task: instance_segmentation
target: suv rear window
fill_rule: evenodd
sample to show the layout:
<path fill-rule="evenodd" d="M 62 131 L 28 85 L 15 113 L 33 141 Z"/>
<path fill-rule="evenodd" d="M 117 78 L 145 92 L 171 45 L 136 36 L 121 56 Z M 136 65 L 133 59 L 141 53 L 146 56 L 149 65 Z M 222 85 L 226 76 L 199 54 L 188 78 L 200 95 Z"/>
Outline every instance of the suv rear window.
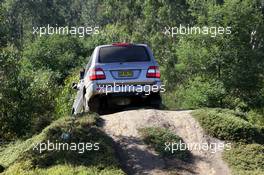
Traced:
<path fill-rule="evenodd" d="M 144 46 L 130 46 L 126 47 L 120 46 L 106 46 L 108 47 L 104 47 L 100 48 L 99 53 L 99 62 L 101 63 L 105 63 L 124 62 L 134 62 L 149 61 L 150 59 L 146 49 Z"/>

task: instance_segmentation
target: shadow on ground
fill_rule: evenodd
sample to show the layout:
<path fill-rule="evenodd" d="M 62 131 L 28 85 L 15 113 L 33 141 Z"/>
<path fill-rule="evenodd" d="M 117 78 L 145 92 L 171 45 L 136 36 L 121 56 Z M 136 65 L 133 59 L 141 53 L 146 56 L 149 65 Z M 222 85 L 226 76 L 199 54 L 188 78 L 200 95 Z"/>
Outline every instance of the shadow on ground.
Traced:
<path fill-rule="evenodd" d="M 132 110 L 143 109 L 157 109 L 161 110 L 166 109 L 166 107 L 162 105 L 160 108 L 155 108 L 148 105 L 144 103 L 142 103 L 138 102 L 140 103 L 135 103 L 127 105 L 119 106 L 114 106 L 108 107 L 99 111 L 99 115 L 104 115 L 111 114 L 119 112 Z"/>
<path fill-rule="evenodd" d="M 134 137 L 118 137 L 118 141 L 115 141 L 114 146 L 116 151 L 116 155 L 119 159 L 121 163 L 122 168 L 128 175 L 141 174 L 139 175 L 156 174 L 173 174 L 177 175 L 184 174 L 196 174 L 193 164 L 193 161 L 185 162 L 175 158 L 165 158 L 157 154 L 150 148 L 145 145 L 141 139 Z"/>

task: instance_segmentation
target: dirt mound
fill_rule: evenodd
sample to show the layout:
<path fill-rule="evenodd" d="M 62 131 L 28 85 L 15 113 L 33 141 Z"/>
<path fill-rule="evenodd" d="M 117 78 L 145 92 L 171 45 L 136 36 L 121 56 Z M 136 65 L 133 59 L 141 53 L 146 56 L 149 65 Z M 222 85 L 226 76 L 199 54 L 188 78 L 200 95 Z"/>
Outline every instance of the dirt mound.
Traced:
<path fill-rule="evenodd" d="M 165 159 L 158 155 L 151 149 L 146 146 L 141 139 L 138 132 L 138 128 L 149 127 L 163 127 L 168 128 L 183 139 L 186 144 L 197 144 L 201 145 L 206 143 L 208 146 L 210 143 L 217 144 L 223 144 L 223 142 L 217 139 L 212 138 L 206 135 L 195 119 L 190 115 L 190 111 L 165 111 L 149 109 L 145 110 L 142 109 L 136 110 L 127 111 L 101 116 L 104 121 L 104 130 L 114 139 L 118 146 L 120 157 L 124 161 L 129 174 L 189 174 L 214 175 L 231 174 L 226 164 L 222 161 L 221 154 L 223 149 L 218 150 L 214 153 L 211 153 L 215 150 L 202 150 L 195 149 L 191 150 L 193 157 L 193 163 L 188 163 L 177 160 L 173 160 Z"/>

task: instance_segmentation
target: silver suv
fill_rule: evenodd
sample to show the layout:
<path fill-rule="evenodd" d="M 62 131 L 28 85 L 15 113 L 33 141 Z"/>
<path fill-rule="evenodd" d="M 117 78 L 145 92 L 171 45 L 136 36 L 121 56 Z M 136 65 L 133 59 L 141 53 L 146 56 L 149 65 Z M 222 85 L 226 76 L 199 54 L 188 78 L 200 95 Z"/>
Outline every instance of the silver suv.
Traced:
<path fill-rule="evenodd" d="M 160 90 L 164 90 L 161 84 L 160 75 L 158 64 L 155 60 L 153 54 L 148 46 L 144 44 L 116 43 L 110 45 L 103 45 L 96 47 L 85 69 L 80 72 L 80 83 L 73 83 L 73 88 L 78 90 L 76 98 L 72 109 L 72 113 L 75 114 L 85 111 L 91 111 L 100 113 L 104 108 L 108 107 L 127 105 L 134 102 L 135 103 L 143 102 L 155 108 L 159 107 L 161 104 Z"/>

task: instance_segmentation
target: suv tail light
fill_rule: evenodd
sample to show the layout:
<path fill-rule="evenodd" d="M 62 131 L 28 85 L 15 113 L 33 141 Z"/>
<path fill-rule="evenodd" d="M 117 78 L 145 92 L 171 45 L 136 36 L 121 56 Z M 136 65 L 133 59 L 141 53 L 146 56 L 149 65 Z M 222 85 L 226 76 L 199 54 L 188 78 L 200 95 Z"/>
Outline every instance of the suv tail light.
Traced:
<path fill-rule="evenodd" d="M 92 69 L 89 76 L 90 80 L 101 80 L 106 78 L 105 74 L 102 68 L 96 68 Z"/>
<path fill-rule="evenodd" d="M 146 77 L 149 78 L 160 78 L 160 74 L 159 67 L 157 66 L 150 66 L 147 71 Z"/>

